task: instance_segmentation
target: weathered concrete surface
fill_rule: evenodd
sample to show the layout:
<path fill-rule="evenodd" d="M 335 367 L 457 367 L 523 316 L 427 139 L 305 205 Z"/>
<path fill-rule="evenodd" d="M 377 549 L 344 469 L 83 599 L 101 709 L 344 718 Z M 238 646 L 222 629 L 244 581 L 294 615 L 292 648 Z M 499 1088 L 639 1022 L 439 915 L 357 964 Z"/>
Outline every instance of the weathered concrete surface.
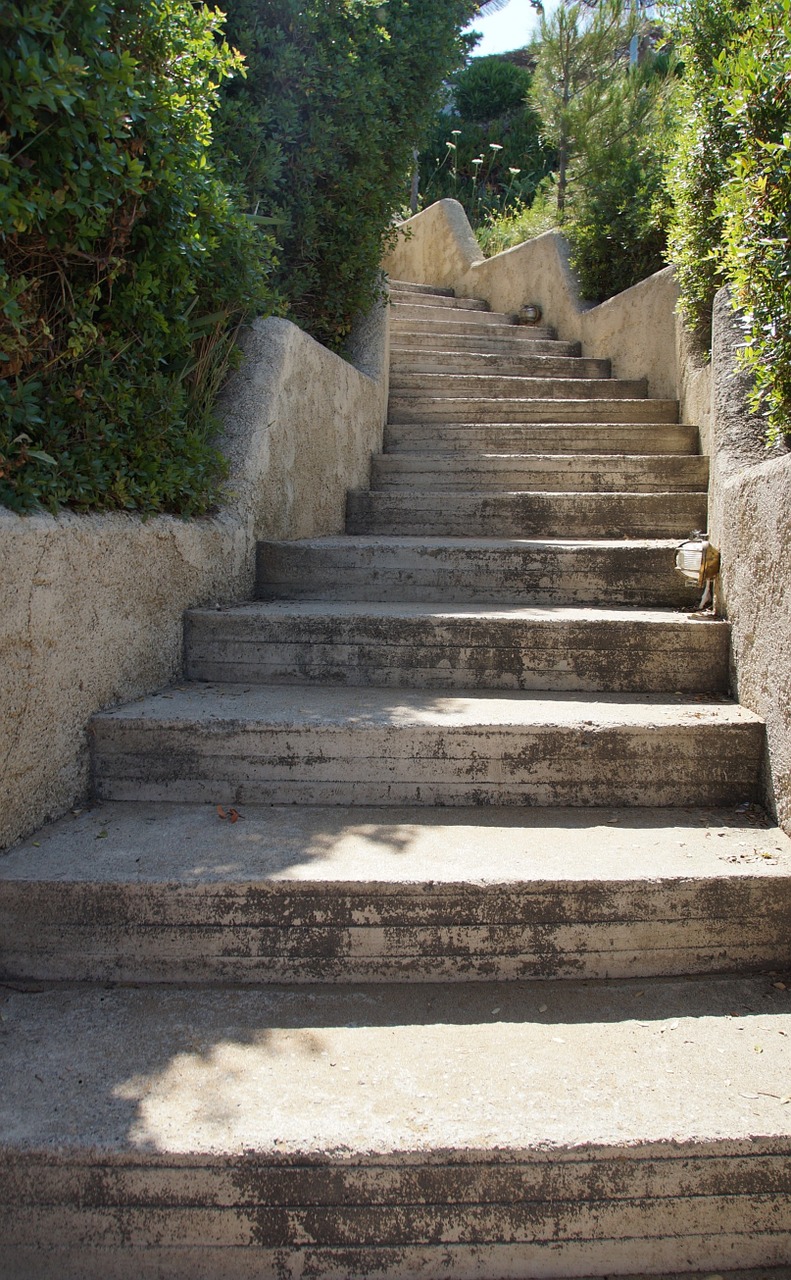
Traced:
<path fill-rule="evenodd" d="M 523 343 L 520 351 L 507 353 L 452 349 L 426 350 L 419 346 L 392 346 L 391 351 L 391 366 L 395 379 L 403 369 L 411 375 L 418 373 L 431 374 L 453 372 L 488 374 L 493 373 L 511 376 L 548 377 L 610 378 L 610 360 L 588 360 L 574 355 L 574 344 L 534 342 L 526 351 Z M 453 343 L 452 334 L 448 342 Z"/>
<path fill-rule="evenodd" d="M 607 399 L 571 398 L 561 396 L 513 398 L 433 395 L 429 393 L 406 395 L 392 392 L 389 401 L 389 422 L 394 423 L 536 423 L 597 423 L 676 423 L 679 408 L 676 401 L 620 398 Z"/>
<path fill-rule="evenodd" d="M 508 376 L 484 373 L 408 373 L 402 371 L 391 377 L 391 397 L 401 398 L 411 394 L 433 398 L 443 395 L 454 398 L 467 396 L 474 397 L 513 399 L 630 399 L 643 398 L 646 392 L 645 380 L 619 380 L 614 378 L 576 377 L 569 368 L 567 376 Z"/>
<path fill-rule="evenodd" d="M 708 485 L 708 458 L 690 455 L 585 455 L 554 453 L 515 454 L 511 453 L 458 455 L 458 451 L 443 454 L 438 451 L 430 455 L 401 453 L 382 454 L 372 458 L 371 489 L 402 490 L 420 488 L 451 490 L 507 490 L 595 492 L 705 492 Z"/>
<path fill-rule="evenodd" d="M 347 528 L 350 534 L 378 536 L 549 538 L 684 538 L 705 523 L 707 504 L 706 492 L 623 493 L 569 492 L 487 492 L 443 491 L 440 480 L 433 489 L 370 491 L 350 491 L 347 500 Z"/>
<path fill-rule="evenodd" d="M 294 538 L 342 530 L 346 487 L 366 481 L 371 450 L 379 449 L 387 395 L 387 310 L 381 307 L 357 334 L 355 355 L 368 374 L 335 356 L 285 320 L 256 321 L 241 341 L 247 360 L 233 377 L 223 399 L 224 447 L 231 463 L 227 504 L 214 519 L 184 521 L 162 517 L 147 520 L 121 515 L 20 517 L 0 511 L 0 537 L 4 567 L 0 589 L 0 663 L 5 675 L 0 692 L 0 765 L 4 802 L 0 810 L 0 848 L 72 804 L 88 783 L 87 720 L 97 708 L 150 691 L 177 676 L 180 671 L 182 614 L 187 605 L 246 598 L 252 590 L 256 540 L 263 536 Z"/>
<path fill-rule="evenodd" d="M 791 1248 L 791 1110 L 787 1105 L 789 996 L 765 979 L 679 982 L 396 987 L 125 990 L 62 988 L 32 994 L 4 993 L 5 1051 L 0 1105 L 4 1262 L 8 1280 L 159 1274 L 181 1278 L 227 1276 L 297 1277 L 312 1269 L 324 1276 L 560 1277 L 783 1264 Z"/>
<path fill-rule="evenodd" d="M 343 537 L 288 542 L 260 542 L 258 550 L 257 596 L 264 599 L 388 600 L 467 603 L 524 604 L 645 604 L 648 596 L 654 605 L 694 605 L 699 592 L 672 568 L 676 540 L 602 539 L 517 539 Z"/>
<path fill-rule="evenodd" d="M 736 811 L 520 809 L 429 811 L 414 809 L 245 808 L 234 824 L 207 806 L 106 804 L 38 833 L 36 842 L 17 848 L 0 867 L 0 972 L 5 980 L 180 981 L 422 981 L 538 977 L 629 977 L 782 967 L 787 963 L 787 915 L 791 884 L 791 843 L 780 831 L 764 829 Z"/>
<path fill-rule="evenodd" d="M 722 553 L 721 605 L 732 624 L 734 684 L 741 702 L 765 717 L 767 727 L 766 791 L 782 825 L 791 832 L 791 451 L 782 445 L 767 453 L 764 441 L 765 422 L 751 413 L 747 401 L 749 378 L 737 369 L 737 351 L 743 335 L 725 290 L 715 302 L 712 362 L 712 494 L 710 514 L 710 535 Z"/>
<path fill-rule="evenodd" d="M 542 307 L 544 321 L 555 327 L 561 339 L 582 341 L 585 356 L 611 356 L 616 377 L 648 377 L 650 396 L 670 398 L 677 395 L 676 329 L 674 311 L 678 291 L 670 268 L 596 307 L 580 300 L 577 284 L 569 266 L 567 244 L 560 235 L 552 231 L 485 260 L 459 203 L 442 199 L 405 223 L 402 238 L 384 265 L 391 275 L 421 282 L 434 280 L 456 290 L 458 294 L 484 298 L 495 311 L 516 313 L 524 303 L 537 303 Z"/>
<path fill-rule="evenodd" d="M 545 453 L 609 455 L 693 454 L 697 451 L 698 433 L 696 428 L 687 424 L 627 423 L 455 423 L 428 422 L 424 423 L 387 424 L 384 442 L 389 452 L 446 453 L 451 450 L 474 451 L 485 454 L 528 454 Z"/>
<path fill-rule="evenodd" d="M 648 692 L 727 692 L 729 637 L 727 623 L 659 610 L 569 607 L 468 607 L 398 603 L 360 604 L 320 601 L 255 603 L 231 609 L 190 611 L 186 617 L 185 670 L 188 679 L 266 683 L 314 681 L 358 686 L 478 689 L 482 688 Z"/>
<path fill-rule="evenodd" d="M 94 716 L 92 728 L 95 792 L 100 799 L 213 803 L 404 804 L 718 805 L 757 799 L 764 726 L 757 716 L 732 704 L 664 695 L 606 695 L 474 693 L 454 695 L 418 690 L 343 689 L 303 686 L 256 686 L 228 685 L 189 686 Z"/>
<path fill-rule="evenodd" d="M 582 341 L 584 356 L 613 355 L 613 371 L 620 377 L 648 375 L 650 395 L 680 396 L 682 422 L 699 426 L 703 451 L 712 456 L 710 533 L 724 555 L 719 603 L 734 623 L 734 676 L 741 700 L 767 718 L 769 751 L 766 768 L 766 796 L 786 829 L 791 831 L 791 596 L 788 586 L 789 545 L 791 541 L 789 454 L 781 448 L 766 456 L 762 446 L 763 422 L 752 418 L 746 407 L 746 376 L 735 372 L 740 332 L 725 295 L 720 295 L 715 306 L 713 367 L 706 365 L 674 313 L 676 289 L 670 269 L 600 306 L 588 310 L 579 300 L 561 239 L 552 233 L 483 262 L 461 206 L 443 200 L 409 221 L 412 237 L 401 240 L 387 266 L 395 274 L 420 281 L 433 278 L 458 292 L 477 294 L 501 310 L 515 309 L 525 301 L 537 301 L 562 338 Z"/>

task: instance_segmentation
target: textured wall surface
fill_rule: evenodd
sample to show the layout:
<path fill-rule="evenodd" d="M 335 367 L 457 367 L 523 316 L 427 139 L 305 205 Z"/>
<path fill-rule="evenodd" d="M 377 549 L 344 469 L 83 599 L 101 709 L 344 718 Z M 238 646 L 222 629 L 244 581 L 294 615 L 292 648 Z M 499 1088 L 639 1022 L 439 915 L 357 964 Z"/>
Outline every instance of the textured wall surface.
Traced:
<path fill-rule="evenodd" d="M 539 303 L 545 322 L 556 327 L 560 339 L 582 342 L 585 357 L 612 357 L 614 375 L 621 378 L 647 377 L 650 396 L 674 398 L 677 394 L 676 329 L 674 311 L 678 291 L 670 268 L 595 307 L 580 299 L 575 276 L 569 266 L 567 241 L 552 231 L 484 260 L 461 204 L 448 198 L 434 204 L 406 222 L 398 243 L 384 264 L 391 278 L 453 287 L 459 296 L 483 297 L 495 311 L 514 313 L 525 303 Z"/>
<path fill-rule="evenodd" d="M 187 606 L 244 599 L 251 593 L 256 542 L 259 537 L 292 538 L 342 531 L 346 489 L 367 483 L 371 451 L 379 450 L 386 403 L 387 309 L 380 308 L 360 326 L 352 353 L 359 368 L 326 350 L 289 322 L 272 318 L 254 323 L 241 339 L 246 358 L 223 395 L 224 448 L 231 462 L 227 503 L 214 518 L 186 521 L 161 516 L 147 520 L 125 515 L 20 517 L 0 508 L 0 542 L 4 567 L 0 583 L 0 773 L 3 801 L 0 811 L 0 848 L 77 802 L 88 787 L 87 721 L 97 709 L 147 693 L 180 676 L 182 657 L 182 613 Z"/>
<path fill-rule="evenodd" d="M 752 413 L 748 404 L 749 376 L 737 368 L 737 351 L 743 335 L 724 289 L 716 298 L 713 324 L 711 434 L 712 478 L 709 532 L 722 553 L 721 604 L 732 625 L 732 661 L 735 688 L 742 703 L 765 718 L 767 729 L 766 792 L 784 828 L 791 833 L 791 452 L 784 444 L 767 451 L 764 441 L 764 421 Z"/>

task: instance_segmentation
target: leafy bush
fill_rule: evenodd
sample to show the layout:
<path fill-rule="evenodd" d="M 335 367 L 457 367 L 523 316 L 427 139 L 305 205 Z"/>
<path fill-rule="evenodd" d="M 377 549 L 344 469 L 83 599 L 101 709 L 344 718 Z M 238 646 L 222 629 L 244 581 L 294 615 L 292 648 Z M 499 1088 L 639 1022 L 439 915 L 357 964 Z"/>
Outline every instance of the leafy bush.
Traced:
<path fill-rule="evenodd" d="M 536 237 L 547 231 L 555 228 L 557 223 L 557 212 L 555 195 L 549 182 L 545 180 L 542 184 L 529 207 L 519 206 L 513 209 L 507 209 L 501 214 L 494 213 L 476 228 L 476 237 L 485 255 L 489 257 Z"/>
<path fill-rule="evenodd" d="M 703 347 L 709 346 L 712 301 L 717 290 L 725 282 L 717 261 L 724 226 L 719 209 L 720 192 L 730 173 L 730 160 L 735 144 L 735 125 L 722 100 L 726 52 L 743 22 L 748 0 L 683 0 L 677 5 L 674 34 L 683 64 L 683 117 L 671 155 L 668 183 L 674 206 L 669 233 L 669 250 L 680 285 L 680 313 Z"/>
<path fill-rule="evenodd" d="M 591 124 L 577 139 L 578 155 L 564 230 L 571 244 L 571 262 L 579 278 L 582 296 L 597 303 L 643 280 L 667 264 L 667 231 L 671 209 L 664 182 L 665 159 L 671 147 L 676 114 L 674 103 L 676 80 L 657 73 L 651 57 L 641 66 L 625 73 L 620 81 L 614 83 Z"/>
<path fill-rule="evenodd" d="M 0 381 L 0 501 L 18 511 L 66 505 L 82 510 L 106 507 L 200 514 L 215 500 L 224 464 L 211 443 L 211 401 L 228 358 L 234 327 L 249 310 L 271 307 L 271 247 L 236 209 L 206 160 L 219 82 L 240 69 L 240 60 L 220 38 L 221 14 L 182 0 L 72 0 L 67 6 L 48 0 L 26 0 L 0 7 L 0 248 L 0 347 L 3 363 Z"/>
<path fill-rule="evenodd" d="M 718 287 L 729 284 L 735 305 L 744 312 L 745 343 L 743 358 L 755 377 L 754 407 L 766 415 L 769 443 L 791 432 L 791 247 L 787 230 L 791 199 L 791 133 L 789 129 L 789 85 L 791 81 L 791 0 L 682 0 L 677 29 L 686 71 L 687 110 L 676 161 L 670 171 L 670 187 L 675 203 L 671 248 L 679 279 L 682 315 L 704 345 L 708 346 L 712 300 Z"/>
<path fill-rule="evenodd" d="M 247 210 L 276 219 L 281 262 L 276 277 L 294 319 L 320 340 L 338 350 L 348 334 L 356 312 L 369 306 L 377 291 L 381 256 L 392 232 L 392 215 L 403 205 L 405 180 L 412 164 L 412 152 L 432 114 L 442 80 L 463 53 L 460 30 L 477 6 L 468 0 L 228 0 L 227 38 L 243 52 L 249 68 L 247 78 L 227 82 L 216 130 L 215 154 L 230 182 L 240 173 Z"/>
<path fill-rule="evenodd" d="M 450 79 L 447 103 L 434 119 L 419 159 L 424 204 L 449 196 L 461 201 L 474 228 L 484 227 L 509 211 L 512 215 L 528 207 L 553 160 L 553 152 L 542 143 L 540 117 L 525 101 L 532 81 L 530 71 L 495 56 L 478 58 Z"/>
<path fill-rule="evenodd" d="M 716 214 L 722 221 L 724 239 L 719 261 L 731 287 L 734 304 L 744 311 L 745 333 L 744 359 L 755 377 L 754 407 L 766 414 L 769 443 L 791 433 L 791 240 L 788 233 L 791 208 L 791 120 L 788 95 L 791 82 L 791 0 L 764 1 L 750 5 L 744 27 L 728 59 L 729 92 L 722 100 L 736 137 L 729 178 L 717 201 Z"/>

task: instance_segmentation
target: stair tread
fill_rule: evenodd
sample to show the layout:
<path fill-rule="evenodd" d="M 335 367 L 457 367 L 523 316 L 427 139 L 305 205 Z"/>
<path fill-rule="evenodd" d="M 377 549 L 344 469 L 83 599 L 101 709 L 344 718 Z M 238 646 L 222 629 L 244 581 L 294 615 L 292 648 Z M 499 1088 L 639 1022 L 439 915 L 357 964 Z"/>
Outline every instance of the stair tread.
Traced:
<path fill-rule="evenodd" d="M 635 1181 L 647 1160 L 672 1163 L 692 1156 L 753 1157 L 775 1153 L 786 1163 L 791 1137 L 791 1108 L 780 1104 L 788 1089 L 789 998 L 764 977 L 675 980 L 410 986 L 126 989 L 71 987 L 4 993 L 3 1010 L 7 1045 L 0 1094 L 0 1122 L 5 1150 L 48 1156 L 57 1163 L 126 1159 L 141 1169 L 198 1157 L 206 1164 L 254 1153 L 283 1168 L 299 1157 L 326 1165 L 397 1161 L 399 1169 L 427 1162 L 477 1165 L 535 1161 L 534 1178 L 565 1155 L 574 1200 L 573 1165 L 618 1153 L 627 1180 L 604 1195 L 628 1199 L 642 1193 Z M 669 1206 L 680 1192 L 668 1184 Z M 237 1216 L 241 1186 L 230 1211 Z"/>
<path fill-rule="evenodd" d="M 235 618 L 253 621 L 257 619 L 354 620 L 365 621 L 413 620 L 417 621 L 458 620 L 486 624 L 494 622 L 519 622 L 558 625 L 602 624 L 635 623 L 652 626 L 705 628 L 715 631 L 729 628 L 727 620 L 661 607 L 570 605 L 482 605 L 390 601 L 380 602 L 358 602 L 315 599 L 308 601 L 255 601 L 219 608 L 193 608 L 188 611 L 189 618 L 211 620 Z"/>
<path fill-rule="evenodd" d="M 218 682 L 210 684 L 185 684 L 97 714 L 93 719 L 94 728 L 135 724 L 178 726 L 189 723 L 209 731 L 263 726 L 351 727 L 356 731 L 423 727 L 460 729 L 484 726 L 498 730 L 509 726 L 539 730 L 580 728 L 585 734 L 610 728 L 636 729 L 693 726 L 761 726 L 760 716 L 722 696 L 710 695 L 705 699 L 673 694 L 590 694 L 468 690 L 440 694 L 431 690 L 327 687 L 299 685 L 251 686 Z"/>
<path fill-rule="evenodd" d="M 186 887 L 283 885 L 337 893 L 350 888 L 378 894 L 443 892 L 450 887 L 520 886 L 542 892 L 553 886 L 630 884 L 650 891 L 662 882 L 788 880 L 791 875 L 791 840 L 779 828 L 757 825 L 751 812 L 711 809 L 598 809 L 497 807 L 429 810 L 410 807 L 241 806 L 238 823 L 219 819 L 213 805 L 106 802 L 51 824 L 5 856 L 0 865 L 0 901 L 13 886 L 88 884 Z"/>
<path fill-rule="evenodd" d="M 374 550 L 379 547 L 392 551 L 402 546 L 410 550 L 425 550 L 428 554 L 433 550 L 509 551 L 581 549 L 588 548 L 602 550 L 609 548 L 637 550 L 643 549 L 676 551 L 678 544 L 678 538 L 592 537 L 554 537 L 534 538 L 467 536 L 431 536 L 339 534 L 283 541 L 273 540 L 261 540 L 260 547 L 279 546 L 290 549 L 340 550 L 352 548 Z"/>

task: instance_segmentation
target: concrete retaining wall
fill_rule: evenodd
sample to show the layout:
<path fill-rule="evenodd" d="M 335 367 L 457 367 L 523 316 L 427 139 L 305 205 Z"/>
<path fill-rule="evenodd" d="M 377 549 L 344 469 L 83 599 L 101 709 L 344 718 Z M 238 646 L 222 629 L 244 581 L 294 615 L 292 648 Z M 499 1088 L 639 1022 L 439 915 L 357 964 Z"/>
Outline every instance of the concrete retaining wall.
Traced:
<path fill-rule="evenodd" d="M 677 394 L 676 331 L 674 312 L 677 291 L 670 267 L 597 307 L 580 299 L 576 280 L 569 266 L 567 241 L 553 230 L 485 260 L 460 203 L 446 198 L 405 222 L 398 243 L 384 263 L 391 278 L 454 288 L 459 296 L 483 297 L 494 310 L 513 313 L 526 303 L 539 303 L 546 323 L 555 326 L 561 339 L 582 342 L 585 356 L 612 358 L 614 376 L 621 378 L 648 377 L 650 396 L 674 398 Z"/>
<path fill-rule="evenodd" d="M 380 450 L 387 395 L 388 309 L 380 307 L 358 327 L 351 350 L 354 365 L 332 354 L 286 320 L 271 318 L 254 322 L 241 339 L 245 358 L 222 397 L 223 447 L 230 460 L 227 503 L 213 518 L 185 521 L 163 516 L 146 520 L 121 514 L 19 517 L 0 507 L 0 544 L 4 569 L 0 581 L 0 770 L 3 803 L 0 807 L 0 848 L 78 802 L 89 785 L 86 724 L 97 709 L 144 694 L 180 676 L 182 658 L 182 613 L 190 605 L 239 600 L 251 595 L 256 540 L 263 537 L 285 539 L 335 533 L 343 530 L 346 489 L 367 484 L 371 453 Z"/>
<path fill-rule="evenodd" d="M 723 568 L 719 589 L 719 607 L 732 623 L 732 681 L 740 702 L 766 719 L 768 750 L 765 773 L 765 798 L 786 830 L 791 832 L 791 453 L 783 446 L 768 453 L 763 444 L 763 423 L 752 416 L 746 404 L 747 382 L 736 366 L 740 330 L 724 291 L 715 305 L 712 363 L 699 358 L 675 313 L 677 288 L 671 267 L 597 307 L 581 301 L 569 264 L 566 241 L 554 231 L 484 260 L 461 205 L 444 199 L 410 219 L 385 265 L 392 278 L 455 288 L 458 295 L 484 297 L 496 311 L 514 312 L 527 302 L 537 302 L 562 339 L 581 341 L 584 357 L 611 357 L 615 377 L 648 377 L 650 396 L 679 398 L 682 420 L 700 427 L 702 451 L 711 457 L 710 535 L 722 552 Z"/>

